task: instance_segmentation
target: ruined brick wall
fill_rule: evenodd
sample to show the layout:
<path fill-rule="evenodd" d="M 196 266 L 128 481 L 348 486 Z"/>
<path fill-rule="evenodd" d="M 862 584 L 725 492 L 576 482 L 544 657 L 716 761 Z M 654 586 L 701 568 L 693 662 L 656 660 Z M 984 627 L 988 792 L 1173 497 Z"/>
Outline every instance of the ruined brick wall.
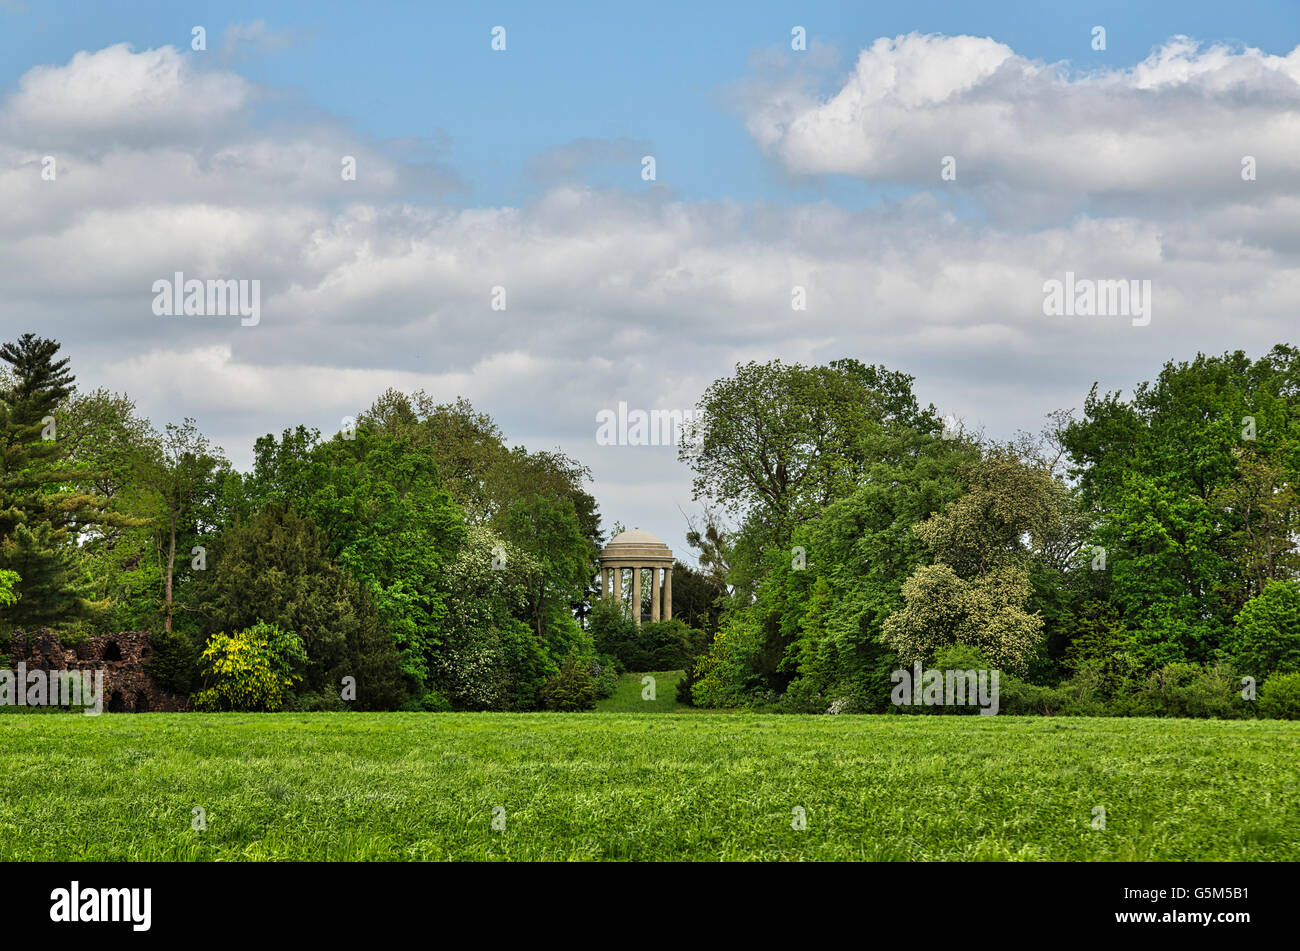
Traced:
<path fill-rule="evenodd" d="M 82 671 L 104 669 L 104 712 L 182 712 L 191 710 L 189 698 L 163 690 L 145 668 L 152 655 L 150 635 L 144 631 L 120 633 L 89 638 L 74 649 L 64 647 L 57 636 L 46 628 L 27 634 L 17 631 L 11 637 L 10 665 L 15 668 L 21 662 L 31 669 Z"/>

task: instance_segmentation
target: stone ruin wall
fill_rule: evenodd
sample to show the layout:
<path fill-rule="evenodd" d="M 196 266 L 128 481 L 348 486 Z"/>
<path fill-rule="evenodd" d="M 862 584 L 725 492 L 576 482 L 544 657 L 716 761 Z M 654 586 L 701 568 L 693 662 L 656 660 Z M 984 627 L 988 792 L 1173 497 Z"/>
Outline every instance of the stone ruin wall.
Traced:
<path fill-rule="evenodd" d="M 126 632 L 89 638 L 74 648 L 64 647 L 58 637 L 46 628 L 29 634 L 15 632 L 11 637 L 10 667 L 16 670 L 18 663 L 25 663 L 29 669 L 80 671 L 104 670 L 104 712 L 188 712 L 191 708 L 189 698 L 162 689 L 144 667 L 152 657 L 151 637 L 147 631 Z"/>

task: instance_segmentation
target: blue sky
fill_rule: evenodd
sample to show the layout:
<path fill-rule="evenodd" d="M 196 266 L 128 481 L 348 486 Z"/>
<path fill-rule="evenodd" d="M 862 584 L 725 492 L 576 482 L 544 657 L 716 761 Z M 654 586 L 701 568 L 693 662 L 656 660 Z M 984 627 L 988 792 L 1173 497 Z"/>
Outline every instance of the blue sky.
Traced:
<path fill-rule="evenodd" d="M 619 406 L 689 411 L 707 386 L 743 361 L 859 359 L 915 374 L 918 397 L 996 438 L 1038 427 L 1049 410 L 1079 406 L 1091 386 L 1129 390 L 1169 360 L 1239 348 L 1256 355 L 1293 336 L 1300 278 L 1300 10 L 1297 2 L 993 2 L 654 4 L 71 3 L 0 0 L 0 340 L 33 330 L 62 341 L 82 385 L 127 392 L 156 425 L 193 416 L 242 468 L 258 435 L 305 423 L 330 433 L 388 387 L 468 399 L 498 421 L 512 443 L 563 449 L 590 466 L 605 520 L 653 530 L 683 554 L 684 512 L 695 512 L 689 471 L 671 447 L 598 445 L 596 415 Z M 159 317 L 151 311 L 152 284 L 180 269 L 190 277 L 259 280 L 263 303 L 260 323 Z M 1097 280 L 1151 281 L 1154 307 L 1150 322 L 1046 316 L 1043 287 L 1069 272 Z M 340 180 L 341 157 L 359 157 L 359 179 Z M 509 310 L 490 310 L 489 293 L 507 286 Z M 641 180 L 641 155 L 655 156 L 657 181 Z M 189 49 L 193 26 L 207 28 L 207 51 Z M 808 51 L 790 50 L 793 26 L 807 29 Z M 492 51 L 490 30 L 506 27 L 507 51 Z M 957 178 L 940 179 L 942 157 L 956 158 Z M 793 287 L 806 288 L 807 311 L 792 308 Z M 1091 30 L 1106 28 L 1106 50 L 1093 51 Z M 41 177 L 45 159 L 58 160 L 57 180 Z"/>
<path fill-rule="evenodd" d="M 0 82 L 9 89 L 31 65 L 64 63 L 75 53 L 126 41 L 141 49 L 173 44 L 187 50 L 192 26 L 205 25 L 210 39 L 206 56 L 278 91 L 277 101 L 263 105 L 269 119 L 306 110 L 326 111 L 375 141 L 415 138 L 460 174 L 466 190 L 442 197 L 458 203 L 498 205 L 525 202 L 545 186 L 527 173 L 530 157 L 583 137 L 648 142 L 658 162 L 658 182 L 684 198 L 804 202 L 825 199 L 853 207 L 897 191 L 839 177 L 798 182 L 772 168 L 754 148 L 730 99 L 731 89 L 760 51 L 795 58 L 788 44 L 792 25 L 805 26 L 812 49 L 820 45 L 837 52 L 841 72 L 872 39 L 916 31 L 991 36 L 1026 56 L 1085 69 L 1132 65 L 1176 32 L 1207 40 L 1240 41 L 1278 55 L 1289 51 L 1300 36 L 1300 4 L 1289 2 L 1207 2 L 1200 0 L 1065 3 L 1028 0 L 1024 2 L 776 3 L 763 0 L 739 5 L 660 1 L 649 4 L 569 3 L 161 3 L 24 2 L 26 14 L 5 16 L 0 37 Z M 263 21 L 277 39 L 273 49 L 222 58 L 221 34 L 231 24 Z M 612 167 L 607 163 L 585 169 L 586 180 L 611 187 L 640 188 L 639 166 Z M 507 28 L 508 50 L 502 55 L 489 49 L 489 29 L 498 24 Z M 1089 31 L 1097 24 L 1107 27 L 1107 50 L 1092 51 Z"/>

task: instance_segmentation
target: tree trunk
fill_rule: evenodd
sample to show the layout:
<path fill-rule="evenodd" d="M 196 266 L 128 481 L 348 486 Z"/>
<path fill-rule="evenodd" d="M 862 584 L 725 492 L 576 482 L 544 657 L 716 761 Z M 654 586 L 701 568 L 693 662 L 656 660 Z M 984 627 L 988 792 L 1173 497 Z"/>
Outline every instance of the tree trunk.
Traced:
<path fill-rule="evenodd" d="M 176 547 L 176 520 L 174 514 L 169 514 L 169 555 L 166 567 L 165 590 L 165 629 L 168 633 L 172 632 L 173 626 L 172 616 L 173 606 L 173 588 L 174 566 Z"/>

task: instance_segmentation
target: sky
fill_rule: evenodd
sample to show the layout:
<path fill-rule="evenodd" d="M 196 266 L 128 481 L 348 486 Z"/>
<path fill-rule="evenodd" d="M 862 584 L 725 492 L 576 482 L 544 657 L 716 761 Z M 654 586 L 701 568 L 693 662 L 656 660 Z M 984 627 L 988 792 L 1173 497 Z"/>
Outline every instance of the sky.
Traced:
<path fill-rule="evenodd" d="M 708 384 L 748 359 L 820 362 L 847 356 L 914 374 L 920 400 L 998 438 L 1039 428 L 1049 410 L 1080 406 L 1090 387 L 1129 392 L 1168 361 L 1241 348 L 1254 357 L 1294 337 L 1300 270 L 1300 3 L 999 3 L 993 2 L 658 4 L 46 3 L 0 0 L 0 335 L 9 340 L 28 330 L 61 340 L 82 388 L 126 392 L 156 425 L 192 416 L 242 469 L 258 435 L 303 423 L 331 433 L 388 387 L 468 400 L 495 418 L 512 444 L 565 451 L 590 467 L 604 520 L 654 531 L 687 560 L 686 516 L 697 512 L 689 470 L 671 446 L 600 445 L 596 420 L 603 409 L 691 410 Z M 180 272 L 188 279 L 260 281 L 260 319 L 156 314 L 154 283 Z M 1069 275 L 1151 288 L 1147 315 L 1045 314 L 1046 283 Z"/>

